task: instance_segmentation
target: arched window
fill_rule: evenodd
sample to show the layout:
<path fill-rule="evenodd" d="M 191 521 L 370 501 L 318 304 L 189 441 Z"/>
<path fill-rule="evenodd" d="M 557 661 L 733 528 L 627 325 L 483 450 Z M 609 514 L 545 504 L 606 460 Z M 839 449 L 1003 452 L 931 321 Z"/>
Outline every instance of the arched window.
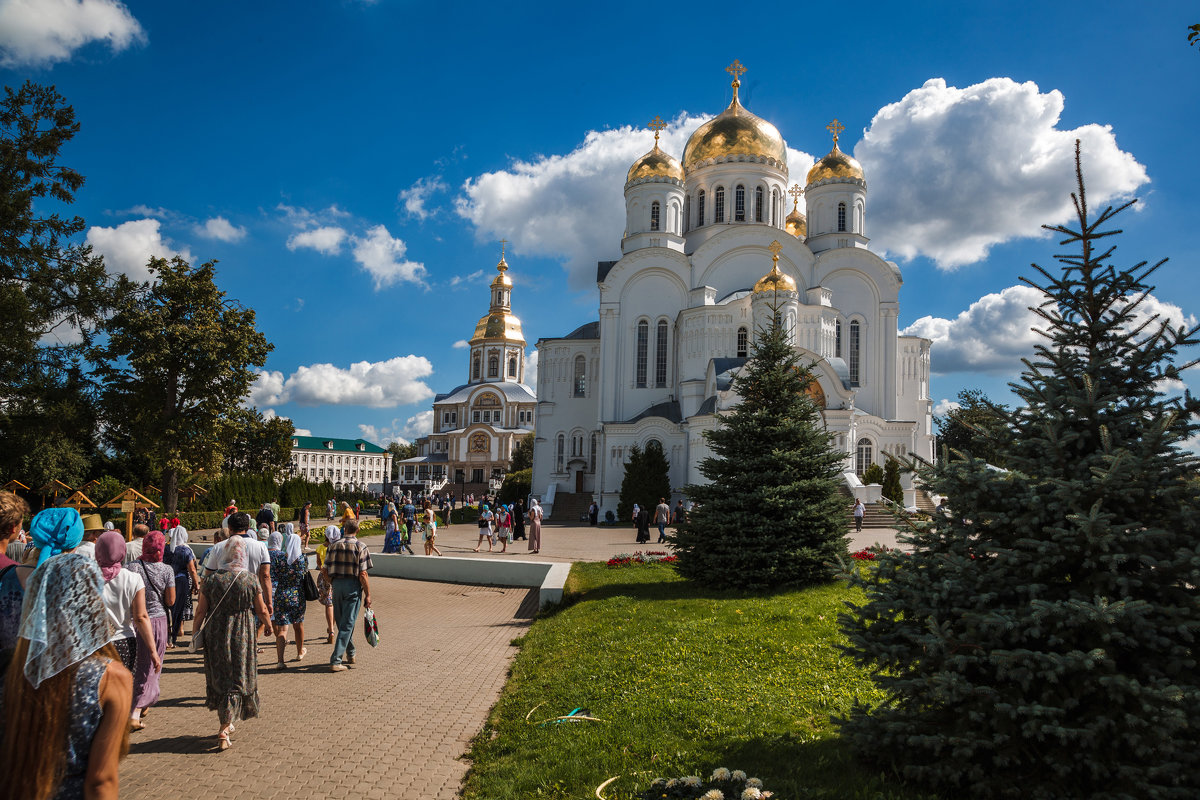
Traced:
<path fill-rule="evenodd" d="M 586 361 L 584 355 L 578 355 L 574 361 L 574 370 L 573 397 L 584 397 L 586 392 Z"/>
<path fill-rule="evenodd" d="M 705 209 L 706 193 L 704 190 L 700 190 L 697 195 L 697 206 L 696 227 L 702 227 L 705 223 Z"/>
<path fill-rule="evenodd" d="M 763 213 L 764 195 L 763 188 L 760 186 L 755 188 L 755 198 L 754 202 L 755 210 L 755 222 L 763 222 L 764 217 Z"/>
<path fill-rule="evenodd" d="M 490 355 L 488 362 L 488 374 L 489 378 L 495 378 L 499 377 L 499 358 L 495 355 Z"/>
<path fill-rule="evenodd" d="M 779 200 L 780 196 L 778 188 L 774 188 L 772 191 L 772 216 L 770 222 L 777 226 L 781 225 L 780 221 L 782 216 L 779 210 Z"/>
<path fill-rule="evenodd" d="M 653 448 L 661 452 L 662 452 L 662 445 L 660 441 L 656 439 L 652 438 L 646 441 L 644 449 L 646 452 Z"/>
<path fill-rule="evenodd" d="M 852 386 L 860 386 L 861 350 L 861 327 L 859 321 L 850 321 L 849 332 L 849 347 L 848 362 L 850 382 Z"/>
<path fill-rule="evenodd" d="M 745 203 L 745 191 L 744 186 L 738 185 L 735 190 L 735 200 L 734 221 L 739 222 L 746 222 Z"/>
<path fill-rule="evenodd" d="M 508 377 L 516 378 L 518 373 L 517 366 L 517 359 L 514 355 L 514 357 L 510 357 L 508 364 Z"/>
<path fill-rule="evenodd" d="M 480 375 L 481 363 L 480 356 L 476 354 L 473 360 L 473 366 L 472 375 L 473 379 L 479 379 Z"/>
<path fill-rule="evenodd" d="M 683 232 L 686 233 L 691 229 L 691 199 L 690 195 L 684 197 L 683 224 Z"/>
<path fill-rule="evenodd" d="M 843 202 L 839 202 L 837 210 L 837 232 L 846 232 L 846 204 Z"/>
<path fill-rule="evenodd" d="M 840 319 L 835 321 L 835 350 L 834 355 L 838 358 L 842 358 L 842 323 Z"/>
<path fill-rule="evenodd" d="M 635 385 L 640 388 L 645 388 L 647 384 L 648 336 L 648 324 L 645 320 L 637 324 L 637 331 L 635 375 Z"/>
<path fill-rule="evenodd" d="M 665 388 L 667 381 L 667 361 L 668 327 L 666 321 L 660 321 L 657 326 L 656 335 L 656 363 L 655 384 L 657 388 Z"/>
<path fill-rule="evenodd" d="M 660 231 L 660 204 L 657 200 L 651 203 L 650 216 L 650 231 Z"/>
<path fill-rule="evenodd" d="M 856 450 L 855 471 L 856 475 L 861 476 L 870 464 L 873 463 L 873 446 L 871 441 L 866 438 L 860 438 L 857 443 Z"/>
<path fill-rule="evenodd" d="M 564 468 L 565 450 L 565 435 L 561 433 L 557 436 L 556 459 L 556 472 L 562 472 Z"/>
<path fill-rule="evenodd" d="M 589 472 L 594 473 L 596 468 L 597 438 L 597 433 L 592 433 L 590 438 L 589 461 Z"/>
<path fill-rule="evenodd" d="M 739 327 L 737 331 L 736 348 L 737 357 L 743 358 L 748 356 L 748 329 L 745 327 Z"/>
<path fill-rule="evenodd" d="M 714 223 L 724 223 L 725 219 L 724 203 L 725 197 L 725 193 L 723 187 L 717 187 L 715 191 L 715 200 Z"/>

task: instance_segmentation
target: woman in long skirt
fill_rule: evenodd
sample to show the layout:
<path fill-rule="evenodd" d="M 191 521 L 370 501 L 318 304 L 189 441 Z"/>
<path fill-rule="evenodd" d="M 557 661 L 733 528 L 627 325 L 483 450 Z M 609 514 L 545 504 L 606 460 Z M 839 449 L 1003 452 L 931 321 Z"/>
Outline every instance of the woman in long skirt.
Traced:
<path fill-rule="evenodd" d="M 540 553 L 541 539 L 541 535 L 542 511 L 540 505 L 536 499 L 531 499 L 529 511 L 528 545 L 527 550 L 535 554 Z"/>
<path fill-rule="evenodd" d="M 165 548 L 165 538 L 162 533 L 155 531 L 144 536 L 141 556 L 126 566 L 126 570 L 142 576 L 145 583 L 145 603 L 154 639 L 149 642 L 137 636 L 137 652 L 134 674 L 134 695 L 130 726 L 133 731 L 144 729 L 142 718 L 159 699 L 162 662 L 168 642 L 168 610 L 174 605 L 176 589 L 173 569 L 162 562 Z M 157 667 L 151 653 L 152 649 L 157 655 Z"/>
<path fill-rule="evenodd" d="M 193 593 L 199 590 L 199 580 L 194 553 L 188 544 L 188 532 L 183 526 L 177 525 L 170 532 L 170 540 L 164 554 L 163 562 L 173 569 L 175 584 L 174 602 L 171 608 L 171 617 L 169 641 L 169 647 L 174 647 L 179 636 L 184 621 L 193 619 Z"/>

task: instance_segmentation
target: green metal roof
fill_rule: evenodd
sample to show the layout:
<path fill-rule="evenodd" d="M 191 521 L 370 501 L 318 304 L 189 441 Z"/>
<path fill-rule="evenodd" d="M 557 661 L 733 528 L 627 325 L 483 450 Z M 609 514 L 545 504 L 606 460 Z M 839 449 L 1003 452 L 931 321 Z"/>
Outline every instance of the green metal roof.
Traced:
<path fill-rule="evenodd" d="M 376 454 L 384 454 L 387 450 L 362 439 L 343 439 L 327 437 L 305 436 L 293 436 L 294 448 L 316 450 L 327 450 L 333 452 L 362 452 Z M 364 446 L 360 450 L 360 445 Z"/>

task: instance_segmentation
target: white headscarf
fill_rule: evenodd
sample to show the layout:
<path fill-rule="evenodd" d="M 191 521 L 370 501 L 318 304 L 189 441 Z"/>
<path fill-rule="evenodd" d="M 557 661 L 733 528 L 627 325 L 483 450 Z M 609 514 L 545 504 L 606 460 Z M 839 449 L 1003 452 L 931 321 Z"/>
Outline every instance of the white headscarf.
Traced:
<path fill-rule="evenodd" d="M 235 536 L 222 545 L 215 569 L 233 572 L 243 572 L 248 571 L 248 555 L 245 537 Z"/>
<path fill-rule="evenodd" d="M 284 537 L 281 532 L 275 531 L 277 532 L 270 533 L 268 539 L 268 550 L 283 550 L 283 541 Z"/>
<path fill-rule="evenodd" d="M 257 529 L 257 539 L 263 542 L 267 542 L 269 539 L 270 532 L 268 527 L 262 526 Z"/>
<path fill-rule="evenodd" d="M 186 546 L 188 542 L 188 531 L 181 525 L 173 527 L 169 533 L 169 545 L 172 550 L 179 547 Z"/>
<path fill-rule="evenodd" d="M 302 558 L 302 549 L 301 540 L 299 536 L 293 532 L 289 531 L 286 536 L 286 554 L 289 565 L 295 563 Z"/>
<path fill-rule="evenodd" d="M 336 526 L 331 525 L 326 528 L 325 533 L 326 543 L 331 544 L 337 541 L 341 538 L 341 530 Z"/>
<path fill-rule="evenodd" d="M 114 530 L 115 528 L 114 524 L 110 521 L 106 521 L 104 525 L 105 530 Z"/>
<path fill-rule="evenodd" d="M 289 522 L 284 524 L 282 532 L 286 541 L 286 537 L 291 535 L 295 532 L 293 523 Z"/>

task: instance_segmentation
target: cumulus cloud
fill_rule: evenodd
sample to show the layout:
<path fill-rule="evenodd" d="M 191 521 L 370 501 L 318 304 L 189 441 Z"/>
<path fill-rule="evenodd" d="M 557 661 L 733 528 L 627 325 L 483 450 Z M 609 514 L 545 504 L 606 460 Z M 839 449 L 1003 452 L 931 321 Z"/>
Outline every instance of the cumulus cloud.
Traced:
<path fill-rule="evenodd" d="M 104 257 L 108 272 L 115 274 L 122 273 L 137 281 L 148 281 L 151 277 L 146 267 L 151 256 L 169 259 L 178 255 L 190 262 L 194 260 L 186 247 L 178 251 L 171 247 L 161 233 L 159 219 L 130 220 L 114 227 L 92 226 L 87 233 L 86 242 Z"/>
<path fill-rule="evenodd" d="M 455 349 L 466 349 L 470 346 L 468 340 L 458 340 L 451 346 Z"/>
<path fill-rule="evenodd" d="M 950 412 L 961 408 L 960 402 L 944 398 L 936 403 L 933 409 L 933 415 L 943 417 Z"/>
<path fill-rule="evenodd" d="M 289 377 L 278 371 L 260 371 L 250 391 L 249 401 L 258 407 L 273 406 L 293 402 L 301 406 L 332 405 L 350 405 L 384 408 L 421 402 L 433 396 L 433 391 L 421 380 L 432 374 L 433 366 L 425 357 L 409 355 L 378 362 L 356 362 L 345 368 L 326 363 L 298 367 Z"/>
<path fill-rule="evenodd" d="M 311 436 L 313 435 L 311 430 L 306 428 L 298 428 L 298 426 L 295 430 L 295 435 L 300 436 Z"/>
<path fill-rule="evenodd" d="M 485 276 L 485 271 L 481 269 L 464 276 L 455 276 L 450 280 L 449 285 L 451 288 L 466 287 L 466 284 L 482 282 L 482 280 Z"/>
<path fill-rule="evenodd" d="M 953 319 L 926 316 L 917 320 L 903 331 L 902 335 L 920 336 L 932 340 L 931 371 L 936 374 L 970 371 L 997 374 L 1015 373 L 1021 369 L 1020 359 L 1031 356 L 1036 344 L 1048 341 L 1035 328 L 1046 329 L 1046 322 L 1029 308 L 1041 305 L 1045 297 L 1039 290 L 1023 285 L 1017 285 L 982 297 Z M 1133 328 L 1151 315 L 1158 315 L 1160 321 L 1169 320 L 1173 326 L 1195 324 L 1195 317 L 1184 313 L 1180 307 L 1150 295 L 1146 297 L 1136 311 Z"/>
<path fill-rule="evenodd" d="M 533 387 L 536 391 L 538 373 L 539 351 L 534 347 L 526 352 L 524 383 L 526 386 Z"/>
<path fill-rule="evenodd" d="M 623 187 L 627 171 L 635 159 L 652 148 L 653 138 L 648 130 L 624 126 L 616 129 L 588 132 L 583 141 L 567 155 L 540 156 L 528 161 L 515 161 L 508 169 L 486 173 L 466 181 L 456 202 L 456 213 L 473 224 L 478 240 L 509 238 L 514 252 L 532 256 L 545 256 L 564 260 L 572 288 L 581 289 L 594 283 L 596 261 L 619 256 L 624 222 Z M 662 131 L 661 148 L 680 157 L 689 134 L 709 117 L 680 114 Z"/>
<path fill-rule="evenodd" d="M 427 177 L 416 181 L 409 189 L 403 190 L 399 193 L 399 199 L 403 204 L 406 211 L 409 215 L 423 221 L 428 218 L 430 212 L 426 209 L 426 204 L 435 192 L 445 192 L 448 188 L 447 184 L 438 177 Z"/>
<path fill-rule="evenodd" d="M 335 226 L 323 226 L 295 233 L 287 241 L 288 249 L 294 251 L 301 248 L 312 249 L 324 255 L 335 255 L 340 252 L 342 244 L 347 237 L 347 233 L 343 228 Z"/>
<path fill-rule="evenodd" d="M 426 410 L 407 418 L 403 422 L 398 418 L 392 420 L 390 426 L 377 427 L 373 425 L 359 424 L 359 429 L 363 438 L 382 446 L 395 442 L 406 445 L 416 439 L 431 434 L 433 429 L 434 411 Z"/>
<path fill-rule="evenodd" d="M 225 242 L 232 243 L 238 242 L 245 237 L 247 232 L 244 227 L 236 226 L 222 216 L 217 216 L 206 221 L 203 226 L 197 226 L 197 233 L 205 237 Z"/>
<path fill-rule="evenodd" d="M 995 78 L 960 89 L 936 77 L 878 112 L 853 154 L 862 163 L 870 189 L 868 231 L 874 242 L 891 254 L 906 259 L 925 254 L 947 271 L 986 258 L 991 247 L 1015 238 L 1045 235 L 1039 225 L 1065 222 L 1073 213 L 1069 194 L 1074 188 L 1074 140 L 1081 140 L 1090 200 L 1094 206 L 1129 195 L 1149 180 L 1144 167 L 1130 154 L 1119 149 L 1110 125 L 1089 124 L 1073 129 L 1057 128 L 1065 100 L 1059 91 L 1042 92 L 1034 82 L 1018 83 L 1008 78 Z"/>
<path fill-rule="evenodd" d="M 92 42 L 107 42 L 114 54 L 146 39 L 145 32 L 123 3 L 118 0 L 6 0 L 0 3 L 0 66 L 9 67 L 32 66 L 47 66 L 70 59 L 76 50 Z"/>
<path fill-rule="evenodd" d="M 392 237 L 385 226 L 381 224 L 370 229 L 364 237 L 353 236 L 353 258 L 373 277 L 376 290 L 400 282 L 422 283 L 426 273 L 425 267 L 421 263 L 403 259 L 408 246 L 400 239 Z"/>

